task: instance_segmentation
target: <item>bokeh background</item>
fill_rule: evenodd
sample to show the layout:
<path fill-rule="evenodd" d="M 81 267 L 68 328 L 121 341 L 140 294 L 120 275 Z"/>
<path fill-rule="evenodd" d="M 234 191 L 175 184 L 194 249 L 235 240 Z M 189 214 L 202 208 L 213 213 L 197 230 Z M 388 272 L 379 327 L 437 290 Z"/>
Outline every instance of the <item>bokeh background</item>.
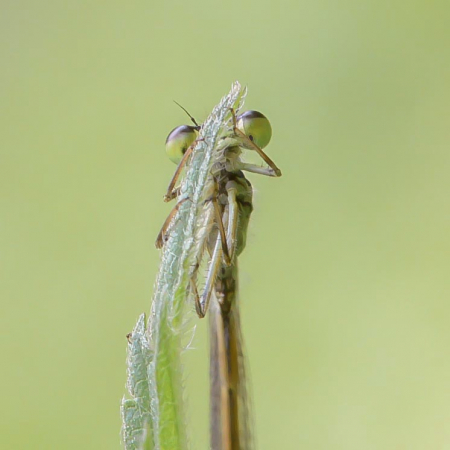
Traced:
<path fill-rule="evenodd" d="M 271 120 L 275 134 L 267 150 L 284 173 L 280 180 L 249 175 L 255 188 L 255 205 L 248 245 L 241 262 L 243 323 L 251 370 L 258 449 L 313 450 L 450 449 L 450 306 L 449 301 L 450 195 L 450 58 L 449 3 L 444 1 L 239 1 L 217 2 L 93 1 L 5 0 L 0 17 L 0 93 L 1 309 L 0 320 L 1 388 L 0 447 L 6 449 L 121 449 L 119 403 L 124 392 L 126 336 L 140 313 L 149 309 L 159 256 L 152 242 L 171 207 L 161 199 L 175 166 L 165 156 L 164 141 L 170 129 L 189 120 L 171 100 L 181 103 L 201 121 L 236 79 L 250 88 L 246 107 L 263 111 Z M 192 448 L 207 449 L 207 346 L 205 321 L 198 324 L 192 350 L 184 354 Z"/>

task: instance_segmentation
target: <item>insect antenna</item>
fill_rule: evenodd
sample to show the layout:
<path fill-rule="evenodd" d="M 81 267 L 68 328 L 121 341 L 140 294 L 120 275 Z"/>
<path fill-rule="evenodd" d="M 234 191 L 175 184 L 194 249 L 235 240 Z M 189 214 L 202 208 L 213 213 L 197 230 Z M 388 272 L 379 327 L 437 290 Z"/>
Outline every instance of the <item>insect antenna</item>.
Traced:
<path fill-rule="evenodd" d="M 200 126 L 195 119 L 184 107 L 174 100 L 173 100 L 175 104 L 176 104 L 188 115 L 191 120 L 195 125 L 195 126 L 200 128 Z"/>

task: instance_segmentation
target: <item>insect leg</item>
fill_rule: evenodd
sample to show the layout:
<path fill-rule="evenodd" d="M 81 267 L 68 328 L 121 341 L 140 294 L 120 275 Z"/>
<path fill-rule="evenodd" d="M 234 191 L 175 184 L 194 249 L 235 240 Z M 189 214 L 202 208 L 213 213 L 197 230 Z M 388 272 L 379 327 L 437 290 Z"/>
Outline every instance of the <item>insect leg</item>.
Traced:
<path fill-rule="evenodd" d="M 198 292 L 194 291 L 196 310 L 199 317 L 202 318 L 204 317 L 207 311 L 219 269 L 222 264 L 222 253 L 223 253 L 220 234 L 218 234 L 213 254 L 208 270 L 205 286 L 201 297 L 199 297 Z"/>
<path fill-rule="evenodd" d="M 185 166 L 197 143 L 204 140 L 203 138 L 198 138 L 190 145 L 184 154 L 183 157 L 178 165 L 176 170 L 168 187 L 164 199 L 165 203 L 170 201 L 177 196 L 179 192 L 179 188 L 175 188 L 175 185 L 179 177 L 184 166 Z"/>
<path fill-rule="evenodd" d="M 239 211 L 237 199 L 237 189 L 234 185 L 234 183 L 230 183 L 227 185 L 228 201 L 228 216 L 227 239 L 227 246 L 229 250 L 230 254 L 229 256 L 231 261 L 233 261 L 236 249 L 237 241 L 238 226 L 239 216 Z"/>
<path fill-rule="evenodd" d="M 234 109 L 231 109 L 232 118 L 233 122 L 233 131 L 237 138 L 241 141 L 241 145 L 246 148 L 252 150 L 256 151 L 261 158 L 265 161 L 273 172 L 270 176 L 278 177 L 281 176 L 281 171 L 265 152 L 248 137 L 247 135 L 237 128 L 237 121 Z M 260 173 L 259 171 L 255 173 Z"/>
<path fill-rule="evenodd" d="M 262 167 L 252 164 L 246 163 L 241 161 L 236 163 L 235 164 L 235 168 L 241 170 L 249 172 L 272 177 L 277 177 L 281 175 L 280 171 L 279 174 L 275 173 L 273 169 L 270 167 Z"/>
<path fill-rule="evenodd" d="M 218 202 L 217 195 L 219 189 L 217 180 L 214 177 L 214 183 L 215 189 L 211 200 L 214 209 L 215 221 L 219 230 L 221 238 L 221 242 L 225 263 L 229 266 L 231 263 L 230 252 L 227 243 L 227 239 L 225 229 L 222 218 L 222 213 L 220 209 L 220 206 Z"/>
<path fill-rule="evenodd" d="M 219 229 L 221 240 L 222 249 L 225 262 L 229 266 L 231 263 L 231 259 L 227 242 L 227 239 L 223 223 L 219 205 L 217 199 L 218 198 L 213 198 L 212 201 L 214 208 L 215 216 L 215 220 Z"/>
<path fill-rule="evenodd" d="M 186 197 L 178 202 L 175 206 L 171 211 L 164 222 L 155 242 L 155 244 L 156 248 L 161 249 L 163 246 L 166 240 L 166 234 L 170 224 L 178 211 L 180 207 L 185 201 L 189 199 L 190 198 Z"/>
<path fill-rule="evenodd" d="M 221 235 L 218 233 L 211 260 L 209 266 L 204 289 L 200 297 L 196 288 L 193 291 L 197 313 L 200 318 L 204 317 L 208 309 L 212 293 L 214 289 L 216 280 L 220 269 L 223 264 L 223 247 L 221 241 Z M 224 221 L 228 221 L 228 213 L 226 210 L 224 216 Z"/>
<path fill-rule="evenodd" d="M 182 170 L 185 165 L 195 146 L 196 142 L 195 140 L 191 147 L 190 145 L 184 154 L 183 157 L 178 165 L 176 170 L 168 187 L 165 195 L 164 196 L 164 201 L 169 202 L 178 195 L 178 188 L 175 188 L 175 185 L 180 175 Z"/>

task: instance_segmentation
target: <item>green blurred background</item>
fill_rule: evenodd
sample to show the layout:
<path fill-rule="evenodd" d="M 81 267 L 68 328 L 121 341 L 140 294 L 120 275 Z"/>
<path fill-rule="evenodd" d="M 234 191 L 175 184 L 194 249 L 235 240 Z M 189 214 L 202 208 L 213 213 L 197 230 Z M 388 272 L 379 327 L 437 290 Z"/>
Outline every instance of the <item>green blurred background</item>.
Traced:
<path fill-rule="evenodd" d="M 450 59 L 449 2 L 440 1 L 381 1 L 255 2 L 53 1 L 3 0 L 0 19 L 1 271 L 1 386 L 0 447 L 6 449 L 120 449 L 119 402 L 124 393 L 126 336 L 140 313 L 149 309 L 159 256 L 152 242 L 171 207 L 161 199 L 175 166 L 165 156 L 164 141 L 170 129 L 189 120 L 171 100 L 180 102 L 201 121 L 236 79 L 250 88 L 246 107 L 263 111 L 271 120 L 275 136 L 267 150 L 284 173 L 280 180 L 250 175 L 256 194 L 248 246 L 241 260 L 244 329 L 251 370 L 259 449 L 357 450 L 400 449 L 450 449 L 449 205 L 450 179 Z M 207 449 L 207 361 L 206 320 L 198 325 L 192 349 L 184 354 L 192 448 Z"/>

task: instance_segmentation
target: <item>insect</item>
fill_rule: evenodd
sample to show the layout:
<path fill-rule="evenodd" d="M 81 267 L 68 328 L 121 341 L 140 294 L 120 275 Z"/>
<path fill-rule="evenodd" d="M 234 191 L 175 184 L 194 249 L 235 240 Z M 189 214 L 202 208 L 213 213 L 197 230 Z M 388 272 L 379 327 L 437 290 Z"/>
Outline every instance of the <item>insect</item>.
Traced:
<path fill-rule="evenodd" d="M 248 225 L 253 208 L 253 191 L 251 183 L 244 175 L 244 171 L 274 177 L 281 177 L 281 171 L 262 149 L 269 143 L 272 133 L 270 122 L 261 112 L 248 111 L 237 116 L 231 109 L 231 131 L 220 140 L 215 151 L 220 153 L 209 174 L 210 182 L 204 199 L 201 230 L 196 243 L 196 261 L 190 271 L 189 293 L 194 299 L 197 315 L 202 319 L 209 310 L 210 344 L 210 433 L 211 447 L 215 450 L 247 450 L 251 448 L 251 438 L 250 416 L 245 383 L 245 373 L 239 312 L 238 285 L 238 257 L 245 248 Z M 183 168 L 187 164 L 198 140 L 198 133 L 201 127 L 184 108 L 194 125 L 182 125 L 171 131 L 166 140 L 166 151 L 169 158 L 178 165 L 164 197 L 165 202 L 178 197 L 179 191 L 176 184 Z M 165 221 L 156 241 L 156 247 L 161 248 L 164 244 L 169 226 L 183 202 L 189 199 L 184 198 L 179 200 Z M 264 167 L 244 162 L 241 157 L 244 150 L 254 150 L 268 166 Z M 198 284 L 198 273 L 204 258 L 207 258 L 207 270 L 203 289 L 199 293 Z"/>

